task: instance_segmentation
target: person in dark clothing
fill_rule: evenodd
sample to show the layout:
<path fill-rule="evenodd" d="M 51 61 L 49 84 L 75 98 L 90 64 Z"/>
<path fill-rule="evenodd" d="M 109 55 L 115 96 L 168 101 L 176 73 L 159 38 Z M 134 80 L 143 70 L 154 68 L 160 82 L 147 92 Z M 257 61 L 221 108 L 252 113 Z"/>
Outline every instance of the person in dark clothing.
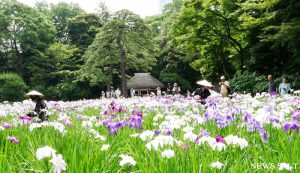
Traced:
<path fill-rule="evenodd" d="M 273 80 L 273 76 L 272 75 L 268 75 L 268 79 L 269 83 L 268 88 L 268 93 L 270 94 L 277 93 L 277 83 Z"/>
<path fill-rule="evenodd" d="M 199 95 L 202 100 L 204 100 L 209 96 L 212 94 L 210 92 L 206 87 L 202 86 L 199 88 L 198 88 L 194 91 L 194 95 Z"/>
<path fill-rule="evenodd" d="M 40 120 L 41 122 L 46 121 L 48 121 L 47 108 L 47 106 L 44 100 L 42 99 L 44 95 L 36 91 L 32 91 L 28 93 L 27 92 L 26 96 L 30 97 L 31 100 L 37 103 L 34 110 L 29 112 L 26 116 L 35 117 L 37 116 Z"/>

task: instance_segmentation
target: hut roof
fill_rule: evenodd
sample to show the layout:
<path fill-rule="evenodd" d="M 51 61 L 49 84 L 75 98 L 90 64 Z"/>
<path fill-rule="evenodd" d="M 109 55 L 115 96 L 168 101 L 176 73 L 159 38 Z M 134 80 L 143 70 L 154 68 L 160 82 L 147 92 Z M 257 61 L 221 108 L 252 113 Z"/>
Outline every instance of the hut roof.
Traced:
<path fill-rule="evenodd" d="M 156 87 L 164 88 L 164 84 L 162 83 L 154 77 L 149 73 L 135 73 L 133 77 L 127 82 L 127 88 L 130 89 L 132 88 L 137 89 L 158 88 Z"/>

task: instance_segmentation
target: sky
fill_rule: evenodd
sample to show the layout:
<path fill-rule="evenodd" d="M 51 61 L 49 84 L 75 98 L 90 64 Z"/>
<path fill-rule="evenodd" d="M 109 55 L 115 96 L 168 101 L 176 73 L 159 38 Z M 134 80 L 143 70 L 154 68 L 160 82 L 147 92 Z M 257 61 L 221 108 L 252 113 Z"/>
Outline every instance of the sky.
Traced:
<path fill-rule="evenodd" d="M 53 3 L 55 4 L 62 1 L 70 3 L 70 2 L 79 4 L 81 8 L 88 12 L 95 12 L 97 7 L 101 1 L 105 2 L 105 3 L 110 11 L 113 12 L 123 9 L 127 9 L 135 13 L 140 15 L 142 17 L 154 15 L 159 13 L 159 0 L 45 0 L 49 3 Z M 37 0 L 17 0 L 20 2 L 24 3 L 33 7 Z"/>

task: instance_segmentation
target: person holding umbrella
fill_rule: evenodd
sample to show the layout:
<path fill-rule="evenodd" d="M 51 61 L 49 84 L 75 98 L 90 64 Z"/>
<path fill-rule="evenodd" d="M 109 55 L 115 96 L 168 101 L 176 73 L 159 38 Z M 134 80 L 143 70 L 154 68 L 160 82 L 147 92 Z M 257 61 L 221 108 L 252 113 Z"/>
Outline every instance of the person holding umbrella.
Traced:
<path fill-rule="evenodd" d="M 40 122 L 47 121 L 48 121 L 47 108 L 47 106 L 44 100 L 42 99 L 44 96 L 43 94 L 37 91 L 33 90 L 26 94 L 30 99 L 36 103 L 35 109 L 31 111 L 27 114 L 27 116 L 32 117 L 38 117 L 40 120 Z"/>
<path fill-rule="evenodd" d="M 209 82 L 206 80 L 200 80 L 202 81 L 198 81 L 197 84 L 200 85 L 200 88 L 197 88 L 193 93 L 193 95 L 199 95 L 202 101 L 203 100 L 204 100 L 211 95 L 210 91 L 207 89 L 213 87 L 213 85 Z"/>

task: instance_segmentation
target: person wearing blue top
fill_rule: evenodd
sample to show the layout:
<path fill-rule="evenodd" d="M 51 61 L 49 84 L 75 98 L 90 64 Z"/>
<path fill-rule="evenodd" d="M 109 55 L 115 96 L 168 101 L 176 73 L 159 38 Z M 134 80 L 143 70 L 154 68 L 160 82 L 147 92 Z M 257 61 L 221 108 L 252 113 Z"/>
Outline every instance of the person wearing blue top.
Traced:
<path fill-rule="evenodd" d="M 291 87 L 290 83 L 288 83 L 286 78 L 284 77 L 281 84 L 279 86 L 279 93 L 282 95 L 288 94 L 290 92 L 291 88 Z"/>

